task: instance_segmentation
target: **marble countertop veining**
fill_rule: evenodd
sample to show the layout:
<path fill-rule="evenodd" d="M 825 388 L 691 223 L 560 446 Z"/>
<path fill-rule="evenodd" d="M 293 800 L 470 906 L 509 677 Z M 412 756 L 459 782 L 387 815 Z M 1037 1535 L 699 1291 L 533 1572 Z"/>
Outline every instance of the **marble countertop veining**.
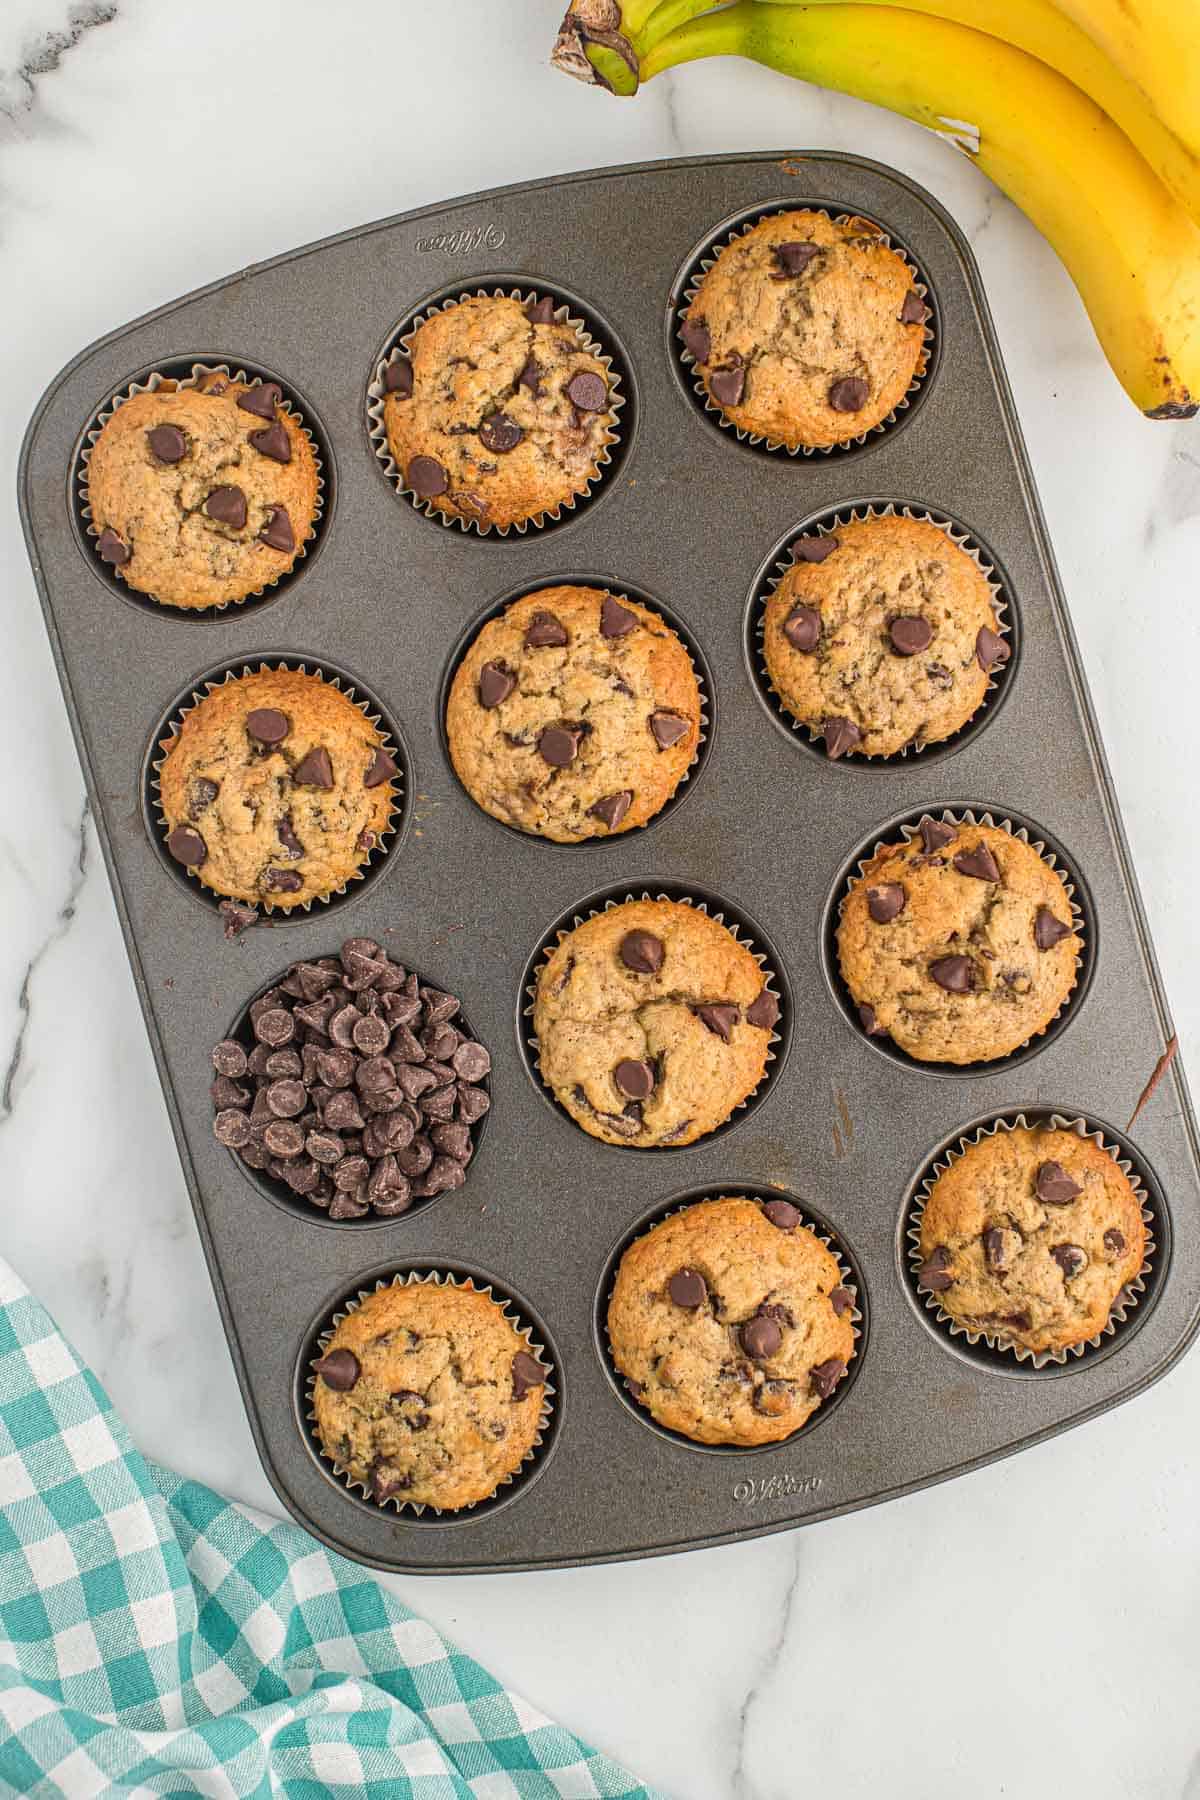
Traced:
<path fill-rule="evenodd" d="M 487 185 L 631 159 L 775 146 L 847 148 L 898 166 L 947 204 L 978 255 L 1093 690 L 1186 1058 L 1200 1068 L 1200 974 L 1193 951 L 1200 840 L 1195 830 L 1195 671 L 1200 662 L 1200 428 L 1139 420 L 1105 366 L 1063 268 L 1032 228 L 962 157 L 912 125 L 852 101 L 733 64 L 689 68 L 621 105 L 552 74 L 545 62 L 560 0 L 454 0 L 428 8 L 376 0 L 208 0 L 203 8 L 150 0 L 6 0 L 0 11 L 0 429 L 0 1147 L 6 1187 L 0 1245 L 95 1365 L 146 1452 L 268 1509 L 275 1504 L 250 1440 L 151 1062 L 22 543 L 13 497 L 21 430 L 46 381 L 78 348 L 129 318 L 247 263 L 366 220 Z M 681 1800 L 793 1800 L 825 1792 L 903 1800 L 1055 1793 L 1067 1800 L 1199 1795 L 1200 1358 L 1192 1356 L 1144 1399 L 1036 1450 L 930 1492 L 801 1532 L 653 1563 L 514 1577 L 394 1581 L 395 1589 L 520 1690 Z"/>

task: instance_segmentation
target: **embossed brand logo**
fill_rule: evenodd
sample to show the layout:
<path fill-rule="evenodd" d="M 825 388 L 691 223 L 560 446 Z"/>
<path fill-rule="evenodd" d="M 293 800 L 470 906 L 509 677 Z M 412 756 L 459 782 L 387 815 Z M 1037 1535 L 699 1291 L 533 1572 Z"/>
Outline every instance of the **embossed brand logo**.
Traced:
<path fill-rule="evenodd" d="M 818 1475 L 804 1476 L 782 1474 L 758 1479 L 745 1479 L 738 1482 L 732 1490 L 734 1500 L 741 1505 L 751 1508 L 764 1501 L 816 1493 L 823 1486 L 823 1478 Z"/>
<path fill-rule="evenodd" d="M 418 239 L 415 248 L 420 252 L 440 251 L 449 254 L 462 254 L 472 252 L 482 247 L 497 249 L 503 245 L 506 239 L 506 232 L 494 223 L 470 228 L 465 228 Z"/>

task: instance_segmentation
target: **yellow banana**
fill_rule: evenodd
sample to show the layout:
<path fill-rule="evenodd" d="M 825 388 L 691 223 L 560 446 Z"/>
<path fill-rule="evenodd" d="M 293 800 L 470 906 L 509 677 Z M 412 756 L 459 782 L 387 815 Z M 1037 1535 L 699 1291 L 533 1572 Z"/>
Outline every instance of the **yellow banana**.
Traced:
<path fill-rule="evenodd" d="M 1200 155 L 1200 3 L 1196 0 L 1053 0 L 1057 10 L 1081 29 L 1127 79 L 1141 90 L 1166 127 L 1195 152 Z"/>

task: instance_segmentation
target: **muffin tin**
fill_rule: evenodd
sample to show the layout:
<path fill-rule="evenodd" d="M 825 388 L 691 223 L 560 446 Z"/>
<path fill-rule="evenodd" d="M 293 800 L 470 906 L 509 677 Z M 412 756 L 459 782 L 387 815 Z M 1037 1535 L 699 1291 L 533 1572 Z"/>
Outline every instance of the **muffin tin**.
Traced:
<path fill-rule="evenodd" d="M 415 1572 L 475 1571 L 598 1562 L 773 1532 L 925 1486 L 1048 1437 L 1137 1393 L 1171 1366 L 1193 1338 L 1200 1313 L 1200 1190 L 1195 1123 L 1178 1061 L 1126 1138 L 1121 1132 L 1172 1031 L 1101 747 L 982 291 L 969 250 L 939 205 L 906 178 L 849 155 L 794 153 L 641 164 L 482 194 L 371 226 L 240 273 L 117 332 L 85 351 L 53 382 L 28 429 L 19 480 L 27 542 L 169 1111 L 259 1453 L 283 1504 L 328 1544 L 367 1563 Z M 456 994 L 494 1060 L 489 1121 L 463 1189 L 397 1220 L 337 1224 L 271 1203 L 212 1136 L 208 1052 L 257 991 L 296 959 L 329 953 L 348 935 L 372 935 L 429 981 Z M 465 632 L 505 597 L 569 579 L 626 587 L 680 621 L 710 675 L 708 740 L 678 803 L 646 827 L 579 850 L 524 838 L 487 817 L 456 784 L 438 709 Z M 863 1329 L 852 1382 L 793 1439 L 766 1450 L 712 1454 L 659 1431 L 616 1391 L 599 1324 L 616 1244 L 683 1200 L 726 1192 L 785 1192 L 834 1239 L 855 1276 Z M 228 943 L 215 909 L 161 857 L 145 785 L 156 732 L 174 704 L 212 670 L 283 659 L 335 670 L 380 707 L 405 755 L 404 826 L 370 878 L 300 917 L 267 920 Z M 752 925 L 784 995 L 783 1048 L 753 1104 L 697 1145 L 638 1155 L 588 1138 L 541 1089 L 526 1041 L 527 970 L 556 924 L 618 892 L 683 892 Z M 841 510 L 894 503 L 948 518 L 987 550 L 1018 627 L 1020 649 L 972 725 L 937 755 L 828 763 L 785 727 L 758 682 L 752 620 L 780 544 Z M 935 1071 L 885 1053 L 855 1026 L 827 939 L 848 870 L 904 822 L 947 809 L 1018 820 L 1069 868 L 1087 924 L 1087 977 L 1053 1029 L 1018 1056 L 972 1069 Z M 762 211 L 807 203 L 876 220 L 919 269 L 933 309 L 930 371 L 893 425 L 829 457 L 776 455 L 717 428 L 696 401 L 676 336 L 680 298 L 707 247 Z M 623 374 L 620 444 L 587 500 L 551 528 L 480 538 L 425 517 L 389 483 L 369 439 L 368 393 L 383 346 L 422 308 L 481 287 L 548 291 L 587 320 Z M 295 399 L 322 450 L 326 505 L 310 554 L 258 603 L 187 616 L 128 599 L 91 551 L 78 509 L 77 460 L 97 413 L 136 379 L 200 362 L 266 371 Z M 940 1150 L 994 1117 L 1082 1115 L 1129 1157 L 1154 1206 L 1157 1248 L 1144 1293 L 1103 1347 L 1032 1376 L 1015 1358 L 964 1345 L 927 1318 L 906 1264 L 911 1198 Z M 307 1435 L 305 1382 L 315 1339 L 347 1297 L 408 1269 L 491 1283 L 534 1325 L 556 1373 L 553 1432 L 502 1501 L 453 1517 L 389 1513 L 340 1484 Z"/>

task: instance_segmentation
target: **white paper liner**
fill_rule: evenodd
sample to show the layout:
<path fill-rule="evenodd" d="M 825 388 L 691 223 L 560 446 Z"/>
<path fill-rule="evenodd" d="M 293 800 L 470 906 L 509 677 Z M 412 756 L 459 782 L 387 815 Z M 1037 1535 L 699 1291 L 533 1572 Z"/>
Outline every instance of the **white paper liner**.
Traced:
<path fill-rule="evenodd" d="M 660 820 L 675 806 L 702 759 L 707 744 L 710 719 L 710 699 L 707 679 L 680 624 L 657 603 L 588 581 L 574 583 L 553 583 L 531 588 L 504 601 L 478 624 L 458 655 L 446 685 L 441 719 L 442 735 L 452 770 L 469 799 L 488 816 L 526 840 L 550 843 L 556 848 L 571 849 L 606 843 L 648 829 Z M 625 830 L 598 832 L 586 837 L 566 841 L 547 838 L 488 812 L 461 782 L 449 753 L 446 711 L 450 692 L 459 670 L 483 631 L 521 601 L 532 598 L 545 591 L 545 585 L 573 585 L 610 596 L 620 604 L 635 604 L 643 607 L 674 635 L 686 654 L 696 683 L 699 697 L 698 736 L 692 758 L 673 789 L 654 814 L 641 825 Z"/>
<path fill-rule="evenodd" d="M 637 1418 L 689 1448 L 747 1454 L 773 1449 L 792 1442 L 816 1424 L 852 1378 L 864 1314 L 858 1302 L 859 1282 L 839 1243 L 807 1215 L 797 1197 L 789 1191 L 756 1188 L 730 1193 L 717 1186 L 712 1191 L 669 1204 L 642 1226 L 613 1259 L 604 1302 L 604 1348 L 612 1376 Z M 608 1317 L 619 1271 L 627 1253 L 668 1219 L 705 1202 L 741 1198 L 765 1204 L 770 1199 L 785 1200 L 801 1214 L 795 1231 L 808 1230 L 830 1251 L 838 1265 L 841 1285 L 851 1294 L 850 1316 L 855 1344 L 846 1372 L 828 1401 L 821 1401 L 807 1420 L 786 1437 L 759 1444 L 728 1442 L 713 1444 L 688 1438 L 687 1434 L 661 1424 L 631 1391 L 628 1378 L 618 1369 L 608 1330 Z"/>
<path fill-rule="evenodd" d="M 895 407 L 882 419 L 864 431 L 828 445 L 791 445 L 733 424 L 711 398 L 702 381 L 693 379 L 692 388 L 708 416 L 723 429 L 732 431 L 739 441 L 772 452 L 783 452 L 790 456 L 828 455 L 852 450 L 890 429 L 908 407 L 928 376 L 935 350 L 934 309 L 927 286 L 907 251 L 873 220 L 852 212 L 835 214 L 818 205 L 782 202 L 765 208 L 738 224 L 722 238 L 712 240 L 688 281 L 676 310 L 674 338 L 681 363 L 690 372 L 696 362 L 681 339 L 681 325 L 719 254 L 768 218 L 796 211 L 818 213 L 840 226 L 859 220 L 872 228 L 870 233 L 904 262 L 915 290 L 926 307 L 922 349 L 910 385 Z"/>
<path fill-rule="evenodd" d="M 326 675 L 321 667 L 312 667 L 297 658 L 274 662 L 247 663 L 227 669 L 222 676 L 204 679 L 203 689 L 193 689 L 191 703 L 180 706 L 155 733 L 155 745 L 163 753 L 151 761 L 151 784 L 159 833 L 157 843 L 164 857 L 169 855 L 164 842 L 169 827 L 161 805 L 160 774 L 185 719 L 201 702 L 221 687 L 250 675 L 284 671 L 314 676 L 340 692 L 360 710 L 379 735 L 381 746 L 388 751 L 396 765 L 397 774 L 390 778 L 393 792 L 391 811 L 375 845 L 364 854 L 363 861 L 345 883 L 328 894 L 316 896 L 285 908 L 264 894 L 252 902 L 237 902 L 267 913 L 278 912 L 285 917 L 309 912 L 314 904 L 327 905 L 346 894 L 352 883 L 364 879 L 368 872 L 386 856 L 397 831 L 397 815 L 402 809 L 405 774 L 405 756 L 370 699 L 360 699 L 352 683 L 336 674 Z M 174 862 L 216 908 L 227 897 L 201 881 L 195 869 Z M 169 736 L 159 738 L 164 729 Z"/>
<path fill-rule="evenodd" d="M 89 500 L 88 473 L 91 454 L 103 428 L 119 407 L 136 394 L 156 391 L 166 382 L 172 382 L 176 388 L 189 388 L 210 375 L 222 375 L 230 381 L 256 387 L 272 380 L 282 391 L 284 384 L 273 377 L 252 376 L 226 363 L 214 364 L 192 363 L 189 377 L 173 377 L 157 371 L 112 396 L 108 404 L 94 415 L 94 422 L 85 435 L 74 474 L 73 485 L 86 536 L 93 546 L 100 534 L 93 521 Z M 318 535 L 324 508 L 325 484 L 321 454 L 309 428 L 286 390 L 278 404 L 302 430 L 312 451 L 317 477 L 317 490 L 312 520 L 289 565 L 270 580 L 235 600 L 215 602 L 201 607 L 177 607 L 123 581 L 118 570 L 103 569 L 115 577 L 125 597 L 159 607 L 168 615 L 208 617 L 262 598 L 298 569 Z"/>
<path fill-rule="evenodd" d="M 683 894 L 671 894 L 643 889 L 607 899 L 602 906 L 573 914 L 569 925 L 554 929 L 552 942 L 544 940 L 537 956 L 538 969 L 570 932 L 590 919 L 621 905 L 638 900 L 660 900 L 689 905 L 725 927 L 737 943 L 750 952 L 762 972 L 764 986 L 773 996 L 779 1007 L 779 1020 L 787 1014 L 783 995 L 775 985 L 776 973 L 768 964 L 766 956 L 736 920 L 729 919 L 723 911 L 711 910 L 707 901 Z M 610 1148 L 653 1151 L 689 1149 L 710 1139 L 736 1119 L 737 1114 L 759 1098 L 770 1079 L 777 1056 L 773 1047 L 782 1040 L 777 1022 L 770 1032 L 763 1073 L 754 1087 L 723 1120 L 689 1144 L 610 1144 L 608 1139 L 594 1139 Z M 557 1109 L 578 1129 L 584 1129 L 562 1103 L 542 1073 L 538 1040 L 531 1028 L 523 1043 L 531 1069 Z M 537 990 L 537 975 L 524 991 L 529 999 L 521 1015 L 532 1021 Z"/>
<path fill-rule="evenodd" d="M 453 526 L 485 536 L 494 532 L 502 538 L 514 529 L 518 534 L 559 522 L 564 512 L 573 511 L 580 500 L 589 496 L 611 462 L 611 447 L 620 440 L 620 413 L 626 401 L 610 354 L 592 334 L 586 322 L 562 302 L 555 307 L 555 322 L 572 326 L 580 339 L 582 348 L 603 362 L 610 392 L 607 410 L 616 416 L 598 446 L 594 469 L 583 488 L 553 506 L 511 525 L 498 525 L 441 511 L 433 499 L 423 500 L 405 484 L 404 476 L 391 452 L 386 431 L 384 373 L 399 351 L 409 354 L 413 337 L 421 325 L 437 313 L 450 310 L 469 298 L 511 298 L 526 306 L 545 296 L 534 289 L 504 288 L 466 290 L 410 316 L 404 323 L 404 329 L 395 334 L 378 362 L 367 391 L 369 435 L 374 453 L 393 488 L 425 516 L 446 527 Z"/>
<path fill-rule="evenodd" d="M 1009 642 L 1012 630 L 1007 598 L 990 564 L 971 535 L 949 518 L 919 507 L 889 502 L 884 505 L 848 507 L 826 515 L 794 536 L 830 536 L 852 524 L 890 517 L 901 517 L 934 525 L 956 546 L 970 556 L 988 586 L 998 634 Z M 796 717 L 773 684 L 765 657 L 765 624 L 767 603 L 788 571 L 794 566 L 794 560 L 786 550 L 755 593 L 753 629 L 756 674 L 777 715 L 798 737 L 806 733 L 809 743 L 819 749 L 823 744 L 823 732 Z M 871 753 L 855 748 L 835 760 L 886 763 L 921 754 L 926 749 L 940 750 L 958 743 L 968 730 L 982 721 L 989 698 L 1010 665 L 1005 661 L 989 673 L 984 695 L 975 711 L 945 738 L 909 743 L 890 753 Z"/>
<path fill-rule="evenodd" d="M 937 1179 L 972 1146 L 1002 1130 L 1031 1129 L 1069 1130 L 1098 1144 L 1128 1178 L 1140 1206 L 1146 1237 L 1142 1264 L 1135 1277 L 1120 1290 L 1102 1332 L 1080 1343 L 1060 1350 L 1035 1352 L 1009 1339 L 1006 1334 L 969 1328 L 944 1312 L 935 1293 L 920 1292 L 925 1307 L 952 1336 L 964 1336 L 973 1347 L 982 1340 L 990 1350 L 1009 1354 L 1039 1370 L 1051 1365 L 1066 1367 L 1112 1339 L 1141 1299 L 1157 1246 L 1154 1239 L 1155 1219 L 1147 1193 L 1135 1165 L 1082 1116 L 1051 1115 L 1047 1121 L 1030 1121 L 1022 1111 L 980 1127 L 970 1138 L 960 1138 L 955 1148 L 944 1152 L 923 1179 L 910 1205 L 907 1229 L 907 1263 L 915 1281 L 924 1259 L 920 1251 L 920 1234 L 924 1210 Z"/>
<path fill-rule="evenodd" d="M 936 813 L 929 811 L 921 815 L 954 826 L 985 826 L 1001 829 L 1031 848 L 1062 882 L 1070 908 L 1073 932 L 1084 947 L 1075 957 L 1075 981 L 1057 1010 L 1044 1025 L 1002 1056 L 981 1059 L 975 1064 L 950 1065 L 908 1057 L 915 1067 L 967 1071 L 982 1064 L 990 1068 L 1022 1054 L 1038 1038 L 1043 1037 L 1069 1007 L 1078 990 L 1087 947 L 1086 916 L 1076 896 L 1076 889 L 1068 870 L 1058 862 L 1055 854 L 1041 840 L 1031 839 L 1028 829 L 1002 817 L 998 819 L 990 812 L 976 813 L 969 808 L 957 813 L 948 808 Z M 868 862 L 897 840 L 892 838 L 878 840 L 871 855 L 857 861 L 858 879 L 865 879 Z M 921 834 L 919 821 L 915 824 L 903 823 L 897 828 L 905 840 L 911 841 Z M 834 953 L 839 979 L 853 1005 L 857 1005 L 841 969 L 835 946 Z M 849 882 L 838 903 L 837 917 L 839 924 L 851 889 Z"/>
<path fill-rule="evenodd" d="M 522 1339 L 528 1351 L 548 1372 L 543 1386 L 539 1420 L 533 1441 L 517 1468 L 502 1478 L 492 1493 L 462 1507 L 450 1509 L 405 1500 L 398 1494 L 381 1501 L 373 1496 L 366 1484 L 353 1477 L 323 1445 L 317 1426 L 314 1400 L 315 1372 L 311 1368 L 305 1379 L 306 1420 L 321 1462 L 331 1468 L 348 1491 L 359 1494 L 381 1511 L 390 1505 L 397 1513 L 455 1520 L 486 1505 L 526 1472 L 542 1448 L 557 1392 L 552 1376 L 555 1366 L 546 1349 L 517 1312 L 514 1303 L 495 1293 L 490 1285 L 481 1286 L 472 1279 L 441 1271 L 408 1271 L 377 1279 L 372 1288 L 358 1290 L 356 1296 L 341 1303 L 317 1338 L 317 1359 L 322 1357 L 337 1326 L 369 1296 L 390 1286 L 427 1285 L 456 1287 L 481 1293 L 494 1302 Z"/>

